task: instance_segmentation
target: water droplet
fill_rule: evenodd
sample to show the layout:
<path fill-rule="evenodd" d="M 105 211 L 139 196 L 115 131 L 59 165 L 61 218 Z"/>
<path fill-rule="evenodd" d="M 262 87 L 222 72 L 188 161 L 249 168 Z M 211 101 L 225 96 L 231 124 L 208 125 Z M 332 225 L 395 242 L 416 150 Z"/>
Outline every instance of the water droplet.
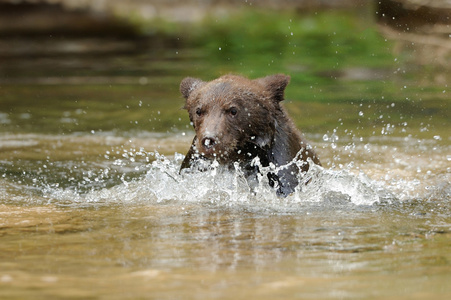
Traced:
<path fill-rule="evenodd" d="M 139 79 L 139 83 L 140 85 L 144 85 L 148 84 L 148 78 L 146 77 L 140 77 Z"/>

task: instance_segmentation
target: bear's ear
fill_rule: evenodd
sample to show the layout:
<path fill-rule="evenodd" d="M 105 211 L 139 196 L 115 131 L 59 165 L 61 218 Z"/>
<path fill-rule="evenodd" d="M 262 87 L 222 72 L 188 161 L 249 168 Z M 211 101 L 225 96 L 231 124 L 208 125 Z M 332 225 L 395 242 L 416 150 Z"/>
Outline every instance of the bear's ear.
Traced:
<path fill-rule="evenodd" d="M 190 77 L 185 77 L 181 82 L 180 87 L 180 91 L 184 98 L 187 99 L 188 99 L 190 95 L 203 81 L 199 79 Z"/>
<path fill-rule="evenodd" d="M 265 77 L 257 79 L 256 80 L 259 84 L 263 85 L 267 91 L 271 94 L 274 100 L 278 102 L 284 100 L 284 91 L 286 87 L 290 81 L 290 76 L 282 74 L 274 74 L 276 75 L 272 75 Z"/>

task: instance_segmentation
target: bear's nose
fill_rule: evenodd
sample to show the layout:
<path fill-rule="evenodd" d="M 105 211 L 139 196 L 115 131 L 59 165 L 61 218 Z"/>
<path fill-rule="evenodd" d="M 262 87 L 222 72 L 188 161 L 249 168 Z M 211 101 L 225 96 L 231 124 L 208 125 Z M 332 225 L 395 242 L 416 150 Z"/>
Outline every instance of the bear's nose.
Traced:
<path fill-rule="evenodd" d="M 217 143 L 215 139 L 211 137 L 206 137 L 202 139 L 202 144 L 206 149 L 210 149 L 214 147 Z"/>

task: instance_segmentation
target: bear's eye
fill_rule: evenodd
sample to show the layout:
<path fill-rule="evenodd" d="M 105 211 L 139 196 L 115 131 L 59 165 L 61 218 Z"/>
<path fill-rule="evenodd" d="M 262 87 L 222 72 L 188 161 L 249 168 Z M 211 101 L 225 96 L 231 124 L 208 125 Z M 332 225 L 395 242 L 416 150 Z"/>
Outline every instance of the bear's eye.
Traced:
<path fill-rule="evenodd" d="M 202 112 L 203 111 L 199 108 L 196 109 L 196 114 L 197 116 L 201 116 Z"/>
<path fill-rule="evenodd" d="M 237 115 L 238 110 L 236 109 L 238 108 L 233 107 L 229 109 L 229 111 L 230 115 L 234 116 Z"/>

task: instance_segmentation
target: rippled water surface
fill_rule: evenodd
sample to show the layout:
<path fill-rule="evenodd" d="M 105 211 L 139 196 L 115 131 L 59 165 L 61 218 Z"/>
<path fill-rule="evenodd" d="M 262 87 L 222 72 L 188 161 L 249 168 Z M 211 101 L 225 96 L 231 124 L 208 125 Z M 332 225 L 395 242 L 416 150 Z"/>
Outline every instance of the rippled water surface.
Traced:
<path fill-rule="evenodd" d="M 178 169 L 193 136 L 178 88 L 179 81 L 186 75 L 202 76 L 206 67 L 195 57 L 179 57 L 171 49 L 171 55 L 104 58 L 112 60 L 108 72 L 115 69 L 119 74 L 105 76 L 97 59 L 54 61 L 50 58 L 34 61 L 32 67 L 42 66 L 44 74 L 27 77 L 27 61 L 7 61 L 1 68 L 6 74 L 16 66 L 18 74 L 3 78 L 0 89 L 0 297 L 7 299 L 140 299 L 240 299 L 319 298 L 448 299 L 451 295 L 451 157 L 449 88 L 446 84 L 418 83 L 417 79 L 396 77 L 391 69 L 383 79 L 356 80 L 341 78 L 310 86 L 294 79 L 288 87 L 286 108 L 319 153 L 323 167 L 314 166 L 306 177 L 310 180 L 289 197 L 281 199 L 264 183 L 251 190 L 238 171 L 232 174 L 217 168 L 204 173 L 180 175 Z M 71 77 L 75 73 L 89 65 L 92 73 Z M 51 74 L 59 68 L 66 69 L 68 74 Z"/>

